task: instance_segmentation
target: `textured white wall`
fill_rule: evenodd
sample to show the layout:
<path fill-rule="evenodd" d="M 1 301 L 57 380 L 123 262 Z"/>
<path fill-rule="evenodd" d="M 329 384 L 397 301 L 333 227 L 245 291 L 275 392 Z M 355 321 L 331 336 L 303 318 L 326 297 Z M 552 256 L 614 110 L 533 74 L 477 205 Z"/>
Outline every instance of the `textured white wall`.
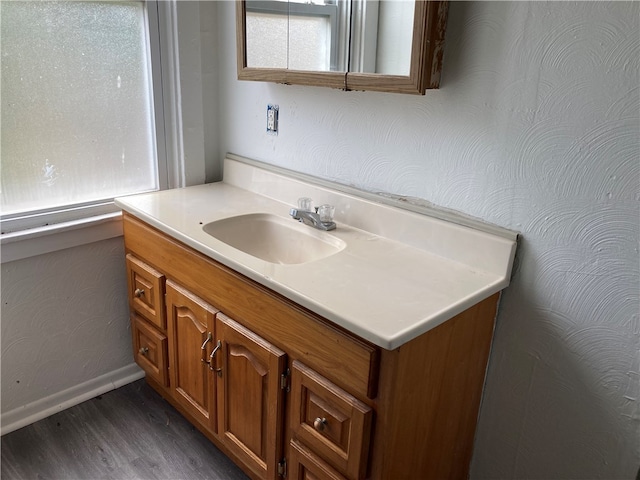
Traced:
<path fill-rule="evenodd" d="M 236 81 L 234 8 L 228 1 L 217 4 L 220 54 L 220 158 L 227 151 L 370 190 L 414 196 L 523 232 L 520 261 L 513 283 L 503 295 L 472 466 L 472 478 L 633 478 L 640 464 L 639 353 L 639 229 L 640 3 L 616 2 L 455 2 L 451 3 L 441 89 L 419 97 Z M 280 105 L 280 134 L 274 137 L 265 134 L 267 102 Z"/>
<path fill-rule="evenodd" d="M 116 238 L 2 264 L 2 316 L 1 327 L 2 413 L 17 409 L 121 368 L 132 363 L 131 336 L 129 325 L 123 239 Z"/>

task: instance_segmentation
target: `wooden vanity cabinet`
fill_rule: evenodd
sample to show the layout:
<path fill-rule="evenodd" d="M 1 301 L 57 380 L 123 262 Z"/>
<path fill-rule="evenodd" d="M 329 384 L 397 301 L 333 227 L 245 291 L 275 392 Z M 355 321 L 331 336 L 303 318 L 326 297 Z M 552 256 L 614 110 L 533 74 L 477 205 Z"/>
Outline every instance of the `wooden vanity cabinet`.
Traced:
<path fill-rule="evenodd" d="M 134 348 L 142 341 L 168 344 L 167 365 L 152 370 L 134 349 L 135 359 L 147 373 L 147 381 L 252 478 L 261 479 L 330 480 L 467 478 L 477 418 L 499 294 L 495 294 L 435 328 L 391 351 L 371 344 L 183 244 L 125 212 L 124 231 L 129 276 Z M 136 277 L 141 269 L 159 280 L 153 291 L 166 290 L 166 330 L 144 315 L 153 316 L 135 301 Z"/>

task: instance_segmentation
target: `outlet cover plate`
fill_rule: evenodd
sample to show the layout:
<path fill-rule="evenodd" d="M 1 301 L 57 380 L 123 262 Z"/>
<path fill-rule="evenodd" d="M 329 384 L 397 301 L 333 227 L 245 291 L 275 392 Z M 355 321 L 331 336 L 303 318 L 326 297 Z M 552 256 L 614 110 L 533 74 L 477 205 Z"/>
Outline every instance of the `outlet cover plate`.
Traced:
<path fill-rule="evenodd" d="M 279 106 L 277 105 L 267 104 L 267 126 L 266 130 L 268 134 L 277 135 L 278 129 L 278 118 Z"/>

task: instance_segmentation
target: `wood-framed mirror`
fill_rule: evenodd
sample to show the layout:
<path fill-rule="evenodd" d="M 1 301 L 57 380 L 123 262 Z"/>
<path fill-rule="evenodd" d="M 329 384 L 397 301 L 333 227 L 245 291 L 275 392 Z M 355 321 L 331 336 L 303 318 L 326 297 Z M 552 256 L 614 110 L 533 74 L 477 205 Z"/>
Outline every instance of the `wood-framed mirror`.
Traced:
<path fill-rule="evenodd" d="M 236 0 L 238 79 L 310 86 L 321 86 L 347 90 L 360 90 L 416 94 L 424 94 L 425 90 L 439 88 L 448 8 L 448 1 L 414 0 L 300 0 Z"/>

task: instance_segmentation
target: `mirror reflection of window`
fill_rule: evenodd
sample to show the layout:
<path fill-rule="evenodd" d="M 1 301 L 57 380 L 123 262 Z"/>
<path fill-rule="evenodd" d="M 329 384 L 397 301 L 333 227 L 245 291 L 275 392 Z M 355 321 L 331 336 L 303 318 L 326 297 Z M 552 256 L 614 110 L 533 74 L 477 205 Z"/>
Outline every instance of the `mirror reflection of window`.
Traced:
<path fill-rule="evenodd" d="M 296 70 L 325 71 L 337 69 L 337 49 L 338 37 L 336 0 L 317 1 L 313 3 L 290 2 L 277 0 L 267 1 L 252 1 L 246 2 L 246 37 L 247 65 L 258 68 L 286 68 Z"/>
<path fill-rule="evenodd" d="M 285 15 L 256 12 L 247 12 L 247 63 L 253 67 L 268 68 L 286 68 L 300 70 L 314 70 L 325 71 L 330 69 L 331 33 L 329 23 L 326 18 L 315 16 L 293 16 L 289 18 Z"/>
<path fill-rule="evenodd" d="M 410 75 L 410 70 L 415 0 L 246 0 L 246 48 L 247 66 L 255 68 L 278 68 L 308 71 L 342 71 L 400 75 Z"/>

